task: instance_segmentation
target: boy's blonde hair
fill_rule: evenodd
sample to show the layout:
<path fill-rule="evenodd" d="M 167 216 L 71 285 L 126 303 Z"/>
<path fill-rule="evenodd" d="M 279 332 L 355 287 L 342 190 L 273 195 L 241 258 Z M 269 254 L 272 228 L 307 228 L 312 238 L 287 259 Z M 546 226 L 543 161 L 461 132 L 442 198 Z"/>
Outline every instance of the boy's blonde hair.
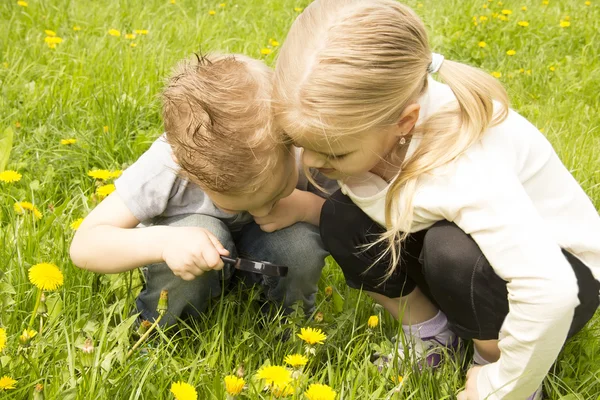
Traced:
<path fill-rule="evenodd" d="M 220 193 L 235 194 L 251 193 L 266 182 L 271 176 L 263 172 L 273 169 L 285 149 L 273 131 L 272 115 L 270 102 L 272 71 L 261 62 L 242 55 L 223 55 L 197 56 L 192 59 L 184 60 L 176 66 L 162 94 L 163 104 L 163 116 L 167 140 L 181 169 L 180 173 L 206 189 Z"/>
<path fill-rule="evenodd" d="M 290 131 L 322 133 L 334 141 L 342 135 L 366 132 L 397 124 L 406 106 L 416 101 L 427 89 L 428 68 L 432 60 L 427 34 L 423 23 L 411 9 L 393 0 L 316 0 L 295 21 L 279 54 L 275 74 L 273 99 L 276 119 L 283 128 Z M 412 133 L 422 139 L 414 154 L 402 162 L 400 175 L 391 183 L 386 199 L 386 231 L 379 240 L 388 242 L 387 251 L 380 256 L 391 255 L 388 278 L 400 262 L 400 247 L 410 232 L 413 220 L 413 200 L 419 178 L 438 167 L 452 161 L 481 138 L 487 128 L 504 120 L 508 112 L 508 97 L 502 86 L 485 72 L 461 63 L 445 60 L 438 72 L 441 78 L 452 90 L 459 101 L 431 116 Z M 498 101 L 502 107 L 494 114 L 493 99 Z"/>

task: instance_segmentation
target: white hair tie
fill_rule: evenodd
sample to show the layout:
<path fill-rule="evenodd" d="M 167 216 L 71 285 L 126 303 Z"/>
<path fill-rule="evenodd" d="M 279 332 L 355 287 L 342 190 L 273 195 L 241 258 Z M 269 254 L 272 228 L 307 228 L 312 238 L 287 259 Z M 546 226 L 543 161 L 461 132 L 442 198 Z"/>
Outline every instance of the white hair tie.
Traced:
<path fill-rule="evenodd" d="M 427 69 L 427 72 L 430 74 L 437 73 L 441 67 L 442 64 L 445 58 L 443 55 L 436 53 L 432 53 L 431 56 L 432 56 L 432 60 Z"/>

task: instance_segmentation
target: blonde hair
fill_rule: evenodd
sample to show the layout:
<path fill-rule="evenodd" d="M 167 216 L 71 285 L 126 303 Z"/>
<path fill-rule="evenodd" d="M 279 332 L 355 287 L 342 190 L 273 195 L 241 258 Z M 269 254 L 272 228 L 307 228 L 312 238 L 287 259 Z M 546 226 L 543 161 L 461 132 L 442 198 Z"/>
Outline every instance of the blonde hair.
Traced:
<path fill-rule="evenodd" d="M 261 62 L 242 55 L 215 55 L 198 56 L 180 62 L 173 71 L 162 94 L 163 104 L 163 117 L 167 140 L 181 169 L 180 174 L 192 180 L 203 188 L 222 193 L 237 194 L 250 193 L 270 179 L 271 175 L 265 172 L 272 170 L 282 155 L 286 146 L 274 136 L 278 133 L 273 128 L 270 100 L 272 85 L 272 71 Z"/>
<path fill-rule="evenodd" d="M 348 134 L 365 133 L 397 124 L 406 106 L 416 101 L 427 89 L 428 68 L 432 60 L 427 34 L 423 23 L 410 8 L 392 0 L 317 0 L 307 7 L 294 23 L 280 51 L 275 73 L 273 98 L 276 121 L 289 132 L 307 132 L 320 133 L 334 140 Z M 504 120 L 508 112 L 508 96 L 502 86 L 485 72 L 461 63 L 445 60 L 438 72 L 440 77 L 453 91 L 457 101 L 435 113 L 411 133 L 422 138 L 413 155 L 402 162 L 400 173 L 390 186 L 386 197 L 385 210 L 387 230 L 378 241 L 387 241 L 388 247 L 378 260 L 390 254 L 389 277 L 400 263 L 400 250 L 411 229 L 413 221 L 413 200 L 420 177 L 457 158 L 482 137 L 486 129 Z M 501 107 L 495 115 L 493 100 L 499 101 Z"/>

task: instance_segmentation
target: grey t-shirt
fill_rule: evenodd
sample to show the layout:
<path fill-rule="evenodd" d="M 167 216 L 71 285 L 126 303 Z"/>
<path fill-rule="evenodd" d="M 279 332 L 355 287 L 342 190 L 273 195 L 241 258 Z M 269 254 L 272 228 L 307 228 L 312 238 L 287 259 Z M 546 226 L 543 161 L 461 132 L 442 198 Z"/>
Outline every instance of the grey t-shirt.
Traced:
<path fill-rule="evenodd" d="M 156 218 L 170 217 L 187 214 L 199 214 L 211 216 L 220 219 L 233 231 L 237 231 L 244 225 L 252 221 L 253 217 L 247 212 L 233 214 L 227 213 L 217 208 L 207 194 L 197 185 L 178 175 L 179 165 L 173 160 L 171 148 L 163 134 L 152 145 L 138 160 L 123 172 L 122 176 L 115 181 L 116 190 L 134 216 L 146 226 L 153 224 Z M 307 179 L 299 165 L 300 172 L 297 188 L 303 190 L 307 190 L 324 197 L 328 195 L 314 187 Z M 337 182 L 330 180 L 317 172 L 312 171 L 317 183 L 326 189 L 330 193 L 337 189 Z"/>

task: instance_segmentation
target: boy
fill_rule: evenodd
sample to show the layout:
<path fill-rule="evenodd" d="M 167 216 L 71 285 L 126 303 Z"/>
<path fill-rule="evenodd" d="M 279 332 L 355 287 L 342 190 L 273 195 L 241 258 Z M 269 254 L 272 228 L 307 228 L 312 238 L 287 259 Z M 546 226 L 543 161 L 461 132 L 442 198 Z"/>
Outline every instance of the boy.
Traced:
<path fill-rule="evenodd" d="M 270 106 L 271 70 L 261 62 L 244 56 L 219 55 L 184 61 L 176 68 L 163 93 L 163 114 L 165 133 L 115 182 L 116 190 L 87 216 L 76 233 L 71 246 L 71 258 L 78 267 L 101 273 L 116 273 L 144 266 L 145 286 L 135 302 L 142 318 L 151 321 L 157 317 L 156 307 L 161 289 L 169 290 L 169 310 L 160 323 L 171 325 L 182 316 L 196 316 L 205 309 L 211 297 L 220 296 L 222 284 L 226 284 L 235 272 L 230 265 L 225 266 L 219 256 L 239 256 L 289 266 L 286 278 L 263 277 L 251 273 L 250 280 L 265 285 L 268 300 L 282 301 L 286 308 L 301 300 L 307 312 L 312 312 L 318 282 L 326 253 L 321 243 L 317 227 L 323 199 L 312 193 L 296 189 L 298 174 L 293 149 L 282 141 L 273 125 Z"/>

